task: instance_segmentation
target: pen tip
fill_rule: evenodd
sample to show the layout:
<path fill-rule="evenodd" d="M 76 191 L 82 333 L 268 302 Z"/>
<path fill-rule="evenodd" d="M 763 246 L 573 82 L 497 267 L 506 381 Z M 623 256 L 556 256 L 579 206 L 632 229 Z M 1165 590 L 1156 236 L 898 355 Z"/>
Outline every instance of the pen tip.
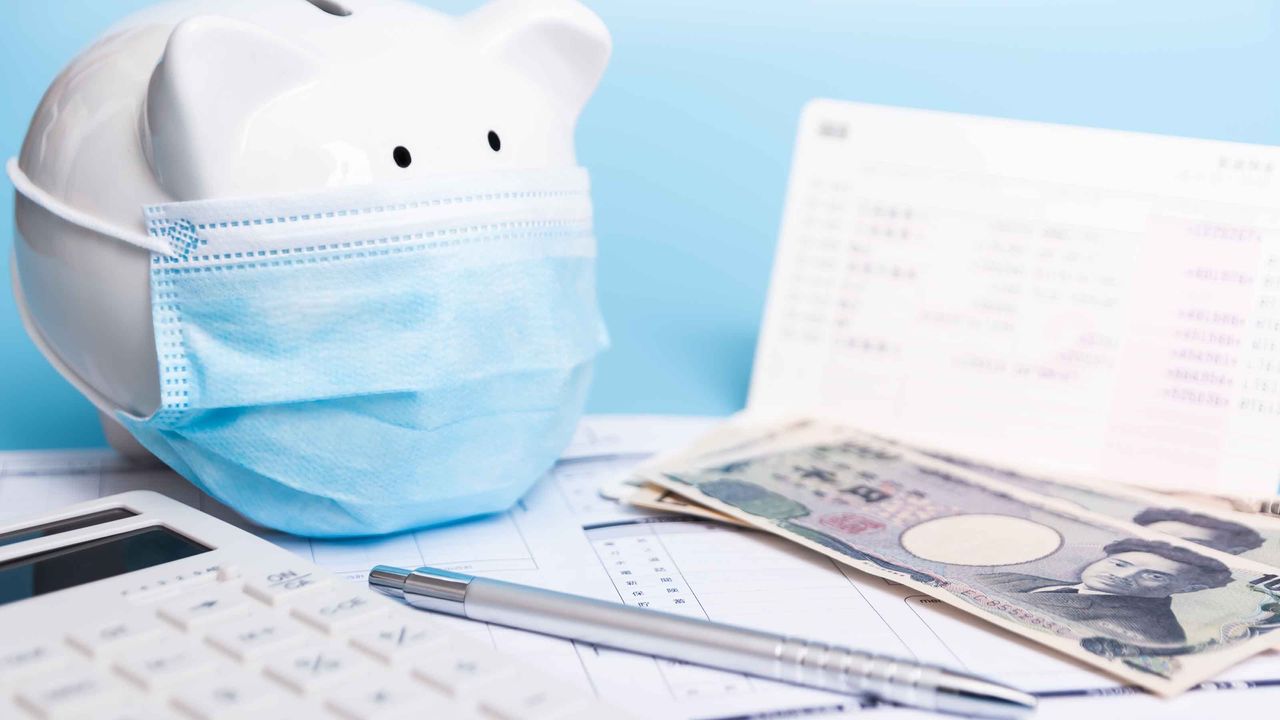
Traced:
<path fill-rule="evenodd" d="M 946 713 L 987 718 L 1016 719 L 1029 717 L 1038 705 L 1035 696 L 1020 690 L 976 677 L 949 672 L 947 682 L 937 690 L 936 709 Z"/>
<path fill-rule="evenodd" d="M 369 572 L 368 583 L 370 587 L 384 594 L 404 600 L 404 585 L 411 572 L 407 570 L 391 566 L 377 565 Z"/>

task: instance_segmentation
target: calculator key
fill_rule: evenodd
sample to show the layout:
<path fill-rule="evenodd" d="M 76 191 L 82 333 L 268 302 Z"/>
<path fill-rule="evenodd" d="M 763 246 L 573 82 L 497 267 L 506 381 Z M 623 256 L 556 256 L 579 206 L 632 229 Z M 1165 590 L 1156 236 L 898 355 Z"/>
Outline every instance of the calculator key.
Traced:
<path fill-rule="evenodd" d="M 565 711 L 558 712 L 555 716 L 556 720 L 600 720 L 600 718 L 611 718 L 611 720 L 628 720 L 634 716 L 624 715 L 615 707 L 596 700 L 588 699 L 586 703 Z"/>
<path fill-rule="evenodd" d="M 490 716 L 481 714 L 478 710 L 470 706 L 456 703 L 445 711 L 435 716 L 452 720 L 493 720 Z M 421 715 L 415 710 L 411 709 L 392 716 L 389 720 L 423 720 Z M 592 720 L 599 720 L 608 716 L 600 716 Z"/>
<path fill-rule="evenodd" d="M 396 663 L 425 650 L 447 646 L 447 637 L 439 625 L 428 620 L 415 618 L 405 618 L 402 613 L 395 613 L 377 622 L 369 624 L 357 630 L 350 638 L 351 644 L 363 651 L 387 663 Z"/>
<path fill-rule="evenodd" d="M 495 652 L 477 644 L 455 642 L 444 652 L 426 654 L 412 661 L 410 666 L 414 675 L 453 697 L 469 697 L 498 681 L 508 679 L 516 673 L 517 667 Z"/>
<path fill-rule="evenodd" d="M 307 693 L 317 689 L 322 689 L 357 676 L 371 669 L 370 664 L 360 658 L 351 650 L 337 644 L 314 642 L 270 656 L 266 659 L 264 667 L 267 674 L 300 693 Z"/>
<path fill-rule="evenodd" d="M 291 694 L 286 704 L 271 706 L 267 720 L 336 720 L 336 716 L 318 701 L 310 701 Z M 405 720 L 437 720 L 434 718 L 424 718 L 419 715 Z M 263 720 L 256 715 L 251 714 L 251 720 Z M 449 716 L 446 720 L 458 720 Z"/>
<path fill-rule="evenodd" d="M 233 587 L 217 585 L 208 588 L 178 596 L 159 607 L 158 612 L 161 617 L 185 630 L 190 630 L 246 613 L 251 609 L 250 600 L 241 592 Z"/>
<path fill-rule="evenodd" d="M 248 580 L 244 589 L 252 596 L 271 605 L 281 605 L 291 602 L 299 597 L 329 586 L 332 579 L 324 574 L 305 570 L 281 569 L 261 574 Z"/>
<path fill-rule="evenodd" d="M 282 689 L 262 677 L 243 673 L 233 673 L 230 677 L 204 678 L 190 682 L 179 688 L 173 694 L 173 703 L 177 708 L 199 720 L 222 720 L 226 718 L 241 718 L 251 713 L 261 718 L 260 713 L 272 706 L 293 700 Z"/>
<path fill-rule="evenodd" d="M 292 612 L 294 616 L 305 622 L 331 634 L 338 634 L 346 632 L 367 622 L 380 618 L 388 613 L 390 607 L 386 602 L 364 590 L 351 590 L 346 592 L 328 592 L 311 596 L 300 600 L 293 608 Z"/>
<path fill-rule="evenodd" d="M 135 682 L 150 690 L 170 686 L 194 676 L 209 673 L 217 668 L 218 659 L 211 651 L 183 642 L 176 644 L 163 644 L 122 654 L 115 664 L 116 669 Z"/>
<path fill-rule="evenodd" d="M 170 631 L 151 614 L 133 613 L 128 618 L 89 624 L 71 632 L 67 637 L 70 643 L 91 656 L 101 657 L 144 641 L 153 641 Z"/>
<path fill-rule="evenodd" d="M 60 718 L 76 715 L 98 708 L 109 707 L 119 702 L 125 690 L 118 682 L 87 665 L 50 673 L 24 683 L 17 693 L 19 703 L 41 718 Z"/>
<path fill-rule="evenodd" d="M 401 717 L 405 711 L 411 710 L 422 713 L 421 717 L 430 717 L 438 712 L 440 717 L 451 717 L 446 711 L 452 709 L 453 701 L 421 684 L 403 677 L 392 677 L 388 679 L 365 683 L 355 683 L 329 698 L 328 707 L 343 717 L 352 720 L 383 720 Z"/>
<path fill-rule="evenodd" d="M 216 577 L 217 565 L 200 570 L 194 570 L 191 575 L 172 581 L 161 579 L 151 584 L 125 590 L 121 593 L 131 602 L 137 605 L 147 605 L 171 599 L 183 593 L 195 591 L 213 583 Z"/>
<path fill-rule="evenodd" d="M 560 717 L 569 712 L 587 705 L 589 700 L 579 691 L 557 687 L 552 681 L 539 677 L 522 676 L 509 679 L 486 689 L 479 701 L 482 710 L 500 720 L 547 720 Z"/>
<path fill-rule="evenodd" d="M 176 717 L 173 712 L 161 710 L 151 705 L 138 704 L 106 710 L 97 709 L 90 717 L 94 720 L 172 720 Z"/>
<path fill-rule="evenodd" d="M 309 635 L 295 621 L 272 613 L 257 613 L 233 620 L 210 631 L 205 638 L 207 642 L 242 662 L 254 662 L 269 654 L 306 640 Z"/>
<path fill-rule="evenodd" d="M 73 657 L 72 653 L 59 644 L 48 642 L 30 642 L 32 643 L 7 644 L 0 646 L 0 686 L 11 682 L 15 682 L 34 674 L 41 673 L 61 667 L 69 662 Z"/>

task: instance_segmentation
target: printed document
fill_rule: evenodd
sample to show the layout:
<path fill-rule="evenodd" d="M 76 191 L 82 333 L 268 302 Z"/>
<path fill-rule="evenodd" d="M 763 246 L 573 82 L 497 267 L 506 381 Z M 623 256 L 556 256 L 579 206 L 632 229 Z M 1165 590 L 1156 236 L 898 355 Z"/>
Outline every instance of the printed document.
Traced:
<path fill-rule="evenodd" d="M 1240 495 L 1271 495 L 1280 485 L 1280 226 L 1280 148 L 1157 136 L 817 100 L 806 108 L 801 124 L 748 406 L 751 413 L 830 414 L 842 422 L 899 440 L 1041 475 Z"/>

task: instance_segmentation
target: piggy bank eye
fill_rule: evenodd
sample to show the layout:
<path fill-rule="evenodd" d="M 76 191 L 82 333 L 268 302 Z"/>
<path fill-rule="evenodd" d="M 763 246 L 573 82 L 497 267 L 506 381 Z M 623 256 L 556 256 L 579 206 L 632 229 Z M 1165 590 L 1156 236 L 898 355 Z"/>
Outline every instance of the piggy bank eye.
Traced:
<path fill-rule="evenodd" d="M 401 168 L 406 168 L 412 163 L 412 158 L 408 149 L 403 146 L 396 146 L 393 151 L 393 158 L 396 164 Z"/>
<path fill-rule="evenodd" d="M 501 149 L 501 141 L 497 133 L 493 131 L 489 131 L 487 137 L 488 143 L 492 150 L 496 152 Z"/>

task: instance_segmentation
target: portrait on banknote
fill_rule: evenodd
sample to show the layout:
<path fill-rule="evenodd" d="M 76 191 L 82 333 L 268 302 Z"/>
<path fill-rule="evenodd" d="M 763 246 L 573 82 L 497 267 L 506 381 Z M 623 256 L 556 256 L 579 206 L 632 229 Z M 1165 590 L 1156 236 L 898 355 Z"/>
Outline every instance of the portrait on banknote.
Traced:
<path fill-rule="evenodd" d="M 1084 567 L 1070 579 L 1048 578 L 1026 572 L 1007 572 L 988 574 L 985 579 L 995 591 L 1015 595 L 1029 605 L 1109 634 L 1141 643 L 1166 645 L 1186 643 L 1186 633 L 1172 609 L 1173 595 L 1223 587 L 1231 581 L 1231 571 L 1224 563 L 1184 548 L 1157 541 L 1125 537 L 1101 548 L 1105 556 Z"/>
<path fill-rule="evenodd" d="M 815 549 L 861 570 L 917 586 L 944 601 L 1158 690 L 1180 689 L 1265 646 L 1264 636 L 1277 626 L 1277 598 L 1267 584 L 1267 566 L 1227 555 L 1213 548 L 1241 550 L 1257 543 L 1247 527 L 1144 507 L 1137 510 L 1150 527 L 1072 508 L 937 459 L 911 453 L 867 436 L 788 449 L 687 470 L 664 469 L 649 478 L 689 499 Z M 1177 533 L 1196 535 L 1201 546 L 1184 542 Z"/>

